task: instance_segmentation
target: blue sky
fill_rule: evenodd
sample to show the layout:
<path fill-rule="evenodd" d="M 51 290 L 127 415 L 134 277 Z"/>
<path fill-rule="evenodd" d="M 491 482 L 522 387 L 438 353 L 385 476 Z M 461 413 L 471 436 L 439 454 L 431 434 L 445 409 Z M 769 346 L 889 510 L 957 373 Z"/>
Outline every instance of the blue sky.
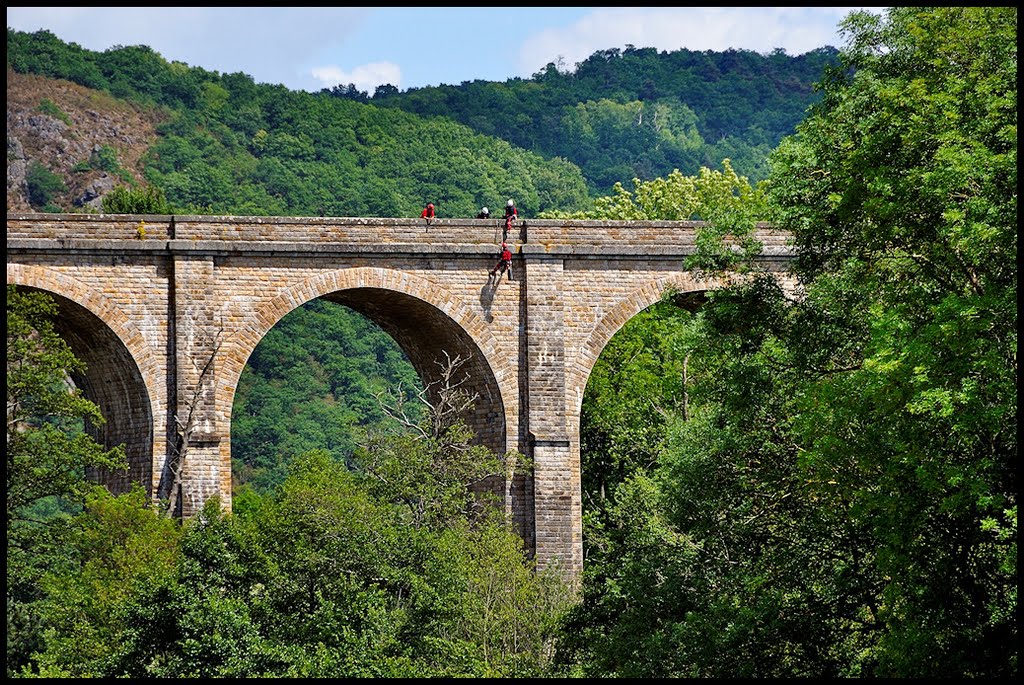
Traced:
<path fill-rule="evenodd" d="M 795 56 L 825 45 L 844 46 L 838 26 L 843 17 L 856 8 L 881 13 L 883 8 L 825 7 L 717 7 L 673 8 L 617 7 L 351 7 L 347 8 L 269 7 L 143 7 L 116 8 L 88 7 L 7 7 L 7 27 L 23 31 L 48 30 L 64 41 L 98 52 L 116 45 L 148 45 L 166 59 L 223 73 L 245 72 L 260 83 L 283 84 L 290 89 L 313 91 L 351 83 L 372 95 L 377 85 L 389 83 L 403 89 L 476 80 L 501 81 L 518 76 L 528 78 L 551 62 L 569 70 L 598 50 L 624 47 L 705 50 L 745 49 L 766 53 L 778 47 Z"/>

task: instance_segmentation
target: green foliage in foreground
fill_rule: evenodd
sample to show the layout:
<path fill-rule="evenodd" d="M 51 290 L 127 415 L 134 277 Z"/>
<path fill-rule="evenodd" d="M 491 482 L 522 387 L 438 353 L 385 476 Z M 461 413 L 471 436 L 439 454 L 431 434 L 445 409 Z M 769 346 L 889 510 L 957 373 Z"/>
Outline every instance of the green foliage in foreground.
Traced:
<path fill-rule="evenodd" d="M 271 495 L 246 494 L 231 517 L 222 514 L 215 500 L 179 530 L 149 508 L 141 495 L 97 496 L 74 522 L 80 568 L 50 573 L 45 582 L 48 592 L 43 611 L 47 627 L 44 648 L 33 657 L 38 675 L 57 677 L 515 677 L 544 675 L 557 616 L 572 596 L 557 574 L 536 571 L 523 555 L 521 540 L 492 509 L 470 521 L 466 516 L 414 523 L 403 499 L 381 487 L 367 488 L 368 474 L 355 473 L 320 451 L 296 459 L 283 486 Z M 427 492 L 442 492 L 429 474 L 419 473 Z"/>
<path fill-rule="evenodd" d="M 572 612 L 561 637 L 560 660 L 577 674 L 594 677 L 1016 677 L 1017 670 L 1016 8 L 902 8 L 882 18 L 856 13 L 844 24 L 852 39 L 843 57 L 851 68 L 830 79 L 822 104 L 774 155 L 767 192 L 777 226 L 793 233 L 799 253 L 800 292 L 784 291 L 773 277 L 752 269 L 742 283 L 710 295 L 700 314 L 657 347 L 688 352 L 689 412 L 667 419 L 656 463 L 626 470 L 608 498 L 587 514 L 584 602 Z M 605 406 L 615 395 L 601 392 L 600 416 L 620 412 L 612 436 L 649 424 L 650 409 Z M 584 463 L 613 463 L 615 440 L 585 445 Z M 628 360 L 630 345 L 616 343 L 600 361 L 612 369 Z M 662 359 L 663 376 L 678 373 L 680 355 Z M 665 323 L 637 320 L 641 336 Z M 668 391 L 652 403 L 670 407 Z"/>
<path fill-rule="evenodd" d="M 495 496 L 480 485 L 512 468 L 506 457 L 470 444 L 472 435 L 461 422 L 431 415 L 411 434 L 379 435 L 356 453 L 351 466 L 318 449 L 294 459 L 281 486 L 263 495 L 250 488 L 237 497 L 234 514 L 224 514 L 215 498 L 198 515 L 183 523 L 163 517 L 140 488 L 118 498 L 94 489 L 81 512 L 64 522 L 64 562 L 39 571 L 32 613 L 35 641 L 22 645 L 13 664 L 9 642 L 9 674 L 27 677 L 534 677 L 549 674 L 557 620 L 574 596 L 556 567 L 540 571 L 526 557 L 520 536 L 510 527 Z"/>
<path fill-rule="evenodd" d="M 82 430 L 85 419 L 98 426 L 103 420 L 96 405 L 86 399 L 68 383 L 70 374 L 83 371 L 83 366 L 54 329 L 53 320 L 58 310 L 52 299 L 41 293 L 20 291 L 9 284 L 6 296 L 7 377 L 6 506 L 7 674 L 11 675 L 27 662 L 29 654 L 41 643 L 43 628 L 39 619 L 39 605 L 45 594 L 40 583 L 43 575 L 51 569 L 63 567 L 68 561 L 65 549 L 67 516 L 80 508 L 87 495 L 97 487 L 84 480 L 87 467 L 126 468 L 122 449 L 106 450 Z"/>

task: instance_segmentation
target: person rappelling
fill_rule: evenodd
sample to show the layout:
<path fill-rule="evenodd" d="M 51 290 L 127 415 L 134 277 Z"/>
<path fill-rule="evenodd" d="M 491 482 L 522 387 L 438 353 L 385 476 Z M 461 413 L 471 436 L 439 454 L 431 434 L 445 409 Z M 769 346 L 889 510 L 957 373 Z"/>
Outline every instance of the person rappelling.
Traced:
<path fill-rule="evenodd" d="M 507 276 L 509 281 L 513 280 L 512 271 L 512 254 L 507 244 L 503 242 L 501 247 L 502 251 L 497 262 L 489 273 L 489 277 L 493 279 L 496 275 L 499 281 L 502 274 L 507 272 Z"/>

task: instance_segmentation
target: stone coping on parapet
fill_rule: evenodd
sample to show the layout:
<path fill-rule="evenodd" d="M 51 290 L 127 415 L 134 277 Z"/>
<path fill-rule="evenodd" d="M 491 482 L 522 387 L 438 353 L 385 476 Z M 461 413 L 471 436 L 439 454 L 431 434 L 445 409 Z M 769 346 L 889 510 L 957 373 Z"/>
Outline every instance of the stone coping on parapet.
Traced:
<path fill-rule="evenodd" d="M 76 222 L 131 222 L 142 220 L 149 222 L 244 223 L 263 224 L 344 225 L 393 226 L 425 225 L 425 221 L 421 218 L 397 217 L 325 217 L 279 216 L 211 215 L 166 215 L 79 213 L 7 213 L 7 221 L 18 220 L 40 221 L 53 220 Z M 603 220 L 587 219 L 548 219 L 527 218 L 519 220 L 520 225 L 524 222 L 545 226 L 607 226 L 632 225 L 640 227 L 665 225 L 698 227 L 704 223 L 699 221 Z M 433 220 L 432 225 L 452 225 L 473 226 L 501 224 L 504 220 L 500 217 L 487 219 L 439 217 Z"/>
<path fill-rule="evenodd" d="M 494 257 L 498 248 L 494 244 L 438 243 L 431 242 L 372 244 L 328 242 L 240 241 L 206 240 L 138 240 L 39 238 L 8 238 L 6 245 L 9 252 L 60 252 L 68 254 L 102 253 L 115 255 L 165 253 L 221 256 L 240 255 L 264 255 L 316 257 L 374 256 L 404 257 L 443 256 L 453 258 Z M 693 245 L 662 245 L 626 244 L 536 245 L 524 243 L 512 245 L 514 255 L 536 260 L 576 258 L 581 259 L 676 259 L 696 253 Z M 758 254 L 763 258 L 784 258 L 794 256 L 793 247 L 765 245 Z"/>
<path fill-rule="evenodd" d="M 501 220 L 439 219 L 428 225 L 421 219 L 397 218 L 199 216 L 9 213 L 7 219 L 7 248 L 30 245 L 25 240 L 55 240 L 68 249 L 97 249 L 97 242 L 108 241 L 112 248 L 136 251 L 171 250 L 341 252 L 351 251 L 388 253 L 423 252 L 474 253 L 478 250 L 455 246 L 477 246 L 486 252 L 502 241 Z M 692 251 L 697 233 L 704 223 L 691 221 L 630 221 L 547 219 L 525 219 L 512 229 L 507 238 L 512 245 L 540 247 L 538 254 L 618 254 L 638 249 L 643 255 L 684 254 Z M 756 236 L 768 250 L 785 252 L 789 236 L 764 223 L 758 225 Z"/>

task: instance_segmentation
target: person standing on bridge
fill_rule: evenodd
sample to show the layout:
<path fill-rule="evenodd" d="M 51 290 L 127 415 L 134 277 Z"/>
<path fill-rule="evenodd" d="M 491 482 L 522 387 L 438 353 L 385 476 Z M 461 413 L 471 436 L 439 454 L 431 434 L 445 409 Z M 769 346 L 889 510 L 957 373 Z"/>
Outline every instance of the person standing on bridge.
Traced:
<path fill-rule="evenodd" d="M 431 224 L 435 217 L 435 209 L 433 203 L 427 203 L 421 214 L 421 218 L 423 218 L 427 224 Z"/>
<path fill-rule="evenodd" d="M 488 207 L 484 206 L 478 214 L 476 218 L 479 219 L 489 219 L 490 216 Z"/>
<path fill-rule="evenodd" d="M 512 255 L 507 243 L 502 242 L 502 251 L 498 261 L 488 274 L 492 278 L 496 276 L 499 281 L 501 274 L 507 272 L 507 276 L 509 281 L 513 280 L 512 273 Z"/>
<path fill-rule="evenodd" d="M 505 222 L 504 227 L 502 241 L 507 240 L 508 234 L 515 223 L 516 222 L 518 213 L 513 200 L 509 199 L 506 204 L 504 215 Z"/>

